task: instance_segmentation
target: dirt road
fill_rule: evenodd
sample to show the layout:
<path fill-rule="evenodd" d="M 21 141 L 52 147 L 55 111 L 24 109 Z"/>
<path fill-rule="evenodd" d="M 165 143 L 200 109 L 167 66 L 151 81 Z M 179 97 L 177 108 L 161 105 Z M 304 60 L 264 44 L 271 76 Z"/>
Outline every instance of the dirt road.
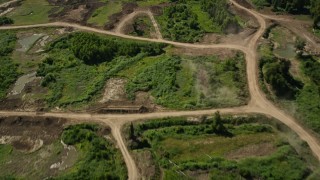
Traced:
<path fill-rule="evenodd" d="M 115 29 L 115 32 L 119 34 L 123 34 L 123 30 L 126 25 L 131 22 L 132 22 L 135 17 L 139 15 L 145 15 L 149 16 L 150 19 L 152 23 L 155 30 L 156 35 L 157 39 L 163 39 L 158 25 L 151 11 L 149 10 L 137 10 L 127 16 L 124 17 L 120 22 Z"/>
<path fill-rule="evenodd" d="M 260 25 L 259 29 L 246 46 L 242 46 L 233 44 L 192 44 L 176 42 L 160 39 L 151 39 L 126 35 L 116 32 L 106 31 L 102 30 L 70 23 L 58 22 L 43 24 L 20 26 L 12 26 L 0 27 L 0 29 L 16 29 L 42 27 L 71 27 L 85 31 L 94 32 L 118 37 L 151 42 L 164 43 L 189 48 L 203 48 L 212 49 L 217 48 L 232 49 L 241 51 L 246 54 L 248 84 L 251 98 L 249 104 L 246 106 L 234 108 L 204 110 L 192 111 L 181 111 L 159 112 L 144 114 L 128 114 L 124 115 L 116 114 L 101 114 L 61 113 L 50 113 L 38 114 L 35 112 L 16 112 L 0 111 L 0 115 L 5 116 L 48 116 L 69 118 L 79 120 L 77 121 L 95 120 L 103 122 L 109 125 L 112 129 L 112 133 L 116 140 L 125 160 L 128 170 L 129 179 L 138 179 L 139 175 L 136 166 L 125 145 L 121 136 L 120 130 L 123 124 L 140 119 L 148 119 L 175 116 L 185 116 L 208 115 L 218 111 L 225 114 L 259 113 L 274 117 L 286 125 L 299 135 L 299 137 L 308 143 L 315 156 L 320 160 L 320 146 L 318 141 L 306 130 L 295 121 L 295 119 L 278 108 L 270 102 L 259 88 L 257 58 L 258 60 L 257 48 L 258 42 L 267 27 L 265 18 L 255 11 L 250 9 L 244 8 L 233 0 L 230 0 L 234 6 L 248 12 L 257 19 Z"/>

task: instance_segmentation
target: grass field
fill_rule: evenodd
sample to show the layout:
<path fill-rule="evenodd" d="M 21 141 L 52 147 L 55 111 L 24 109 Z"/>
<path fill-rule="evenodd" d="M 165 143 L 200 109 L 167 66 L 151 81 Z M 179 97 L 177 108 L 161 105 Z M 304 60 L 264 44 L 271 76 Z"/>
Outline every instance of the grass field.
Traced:
<path fill-rule="evenodd" d="M 120 1 L 108 1 L 104 6 L 97 9 L 88 20 L 88 24 L 89 23 L 99 26 L 103 26 L 110 20 L 108 19 L 110 15 L 120 12 L 122 8 L 122 5 Z"/>
<path fill-rule="evenodd" d="M 6 15 L 14 20 L 14 24 L 19 25 L 36 24 L 41 23 L 45 23 L 49 21 L 48 12 L 55 6 L 51 6 L 47 1 L 43 0 L 29 0 L 27 1 L 23 1 L 21 6 L 16 7 L 13 11 Z"/>
<path fill-rule="evenodd" d="M 158 166 L 154 168 L 155 173 L 153 175 L 149 174 L 150 178 L 162 177 L 165 179 L 196 179 L 202 177 L 214 179 L 303 179 L 317 175 L 315 169 L 319 169 L 318 163 L 313 156 L 309 148 L 303 145 L 304 141 L 294 138 L 294 136 L 285 130 L 286 128 L 263 116 L 222 116 L 221 120 L 225 129 L 222 134 L 212 129 L 215 123 L 219 122 L 216 115 L 213 117 L 201 117 L 199 121 L 187 121 L 187 118 L 175 118 L 155 119 L 151 121 L 139 122 L 133 124 L 133 132 L 128 126 L 123 130 L 127 133 L 125 137 L 128 141 L 128 145 L 136 155 L 141 155 L 149 151 L 153 154 L 152 159 Z M 146 162 L 137 162 L 138 167 Z M 299 149 L 299 154 L 295 149 Z"/>
<path fill-rule="evenodd" d="M 63 152 L 63 146 L 58 139 L 57 141 L 49 145 L 44 146 L 36 152 L 31 153 L 21 152 L 15 149 L 10 145 L 0 145 L 0 166 L 2 170 L 0 173 L 0 179 L 7 177 L 13 177 L 25 179 L 44 178 L 50 173 L 50 165 L 55 163 L 62 159 Z M 29 164 L 27 165 L 20 166 L 23 164 Z M 59 172 L 63 173 L 64 171 Z M 37 160 L 41 159 L 41 161 Z"/>

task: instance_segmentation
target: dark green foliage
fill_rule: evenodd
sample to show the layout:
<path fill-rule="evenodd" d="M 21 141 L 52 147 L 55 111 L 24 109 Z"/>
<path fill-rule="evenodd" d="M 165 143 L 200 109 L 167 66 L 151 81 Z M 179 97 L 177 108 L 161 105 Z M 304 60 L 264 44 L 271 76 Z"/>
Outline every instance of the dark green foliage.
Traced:
<path fill-rule="evenodd" d="M 97 93 L 103 89 L 106 80 L 110 78 L 126 67 L 148 55 L 157 55 L 163 53 L 164 44 L 136 42 L 111 38 L 105 38 L 95 35 L 87 33 L 74 33 L 59 39 L 49 44 L 47 48 L 49 56 L 40 64 L 37 73 L 38 76 L 44 77 L 41 85 L 48 87 L 50 91 L 47 96 L 46 100 L 49 106 L 65 106 L 89 102 Z"/>
<path fill-rule="evenodd" d="M 313 16 L 314 22 L 314 27 L 316 28 L 320 28 L 318 24 L 319 22 L 320 24 L 320 0 L 252 0 L 253 3 L 260 8 L 264 6 L 271 6 L 274 11 L 285 11 L 294 14 L 309 14 Z"/>
<path fill-rule="evenodd" d="M 5 32 L 1 32 L 0 35 L 0 56 L 6 56 L 11 53 L 14 49 L 16 42 L 17 39 L 15 34 L 13 33 Z"/>
<path fill-rule="evenodd" d="M 306 124 L 316 132 L 320 132 L 320 115 L 319 117 L 320 111 L 320 70 L 319 72 L 320 67 L 320 63 L 312 57 L 307 56 L 305 57 L 301 57 L 302 67 L 303 72 L 310 78 L 311 82 L 307 83 L 303 88 L 297 98 L 298 109 L 302 116 Z"/>
<path fill-rule="evenodd" d="M 13 63 L 12 59 L 8 56 L 14 49 L 15 44 L 17 39 L 15 34 L 13 33 L 5 32 L 1 32 L 0 35 L 0 86 L 0 99 L 4 98 L 6 96 L 7 92 L 11 85 L 15 82 L 19 75 L 17 65 Z"/>
<path fill-rule="evenodd" d="M 109 61 L 118 56 L 128 56 L 133 57 L 140 53 L 147 53 L 150 55 L 157 55 L 162 53 L 164 45 L 160 44 L 141 43 L 126 41 L 119 41 L 111 39 L 102 38 L 98 36 L 93 34 L 83 33 L 76 33 L 70 37 L 70 48 L 73 52 L 76 57 L 84 61 L 85 64 L 98 64 L 107 61 Z"/>
<path fill-rule="evenodd" d="M 306 46 L 306 42 L 305 41 L 301 39 L 297 39 L 295 42 L 295 47 L 296 49 L 301 51 L 304 50 L 305 46 Z"/>
<path fill-rule="evenodd" d="M 210 16 L 213 22 L 217 24 L 221 27 L 221 31 L 225 31 L 228 27 L 229 26 L 233 25 L 235 26 L 239 26 L 239 25 L 234 15 L 231 14 L 228 10 L 228 5 L 226 0 L 209 0 L 211 1 L 205 0 L 201 0 L 201 6 L 203 11 L 207 12 Z"/>
<path fill-rule="evenodd" d="M 293 148 L 286 145 L 279 148 L 277 152 L 271 156 L 266 158 L 249 158 L 239 162 L 239 174 L 243 176 L 244 178 L 249 179 L 288 179 L 292 180 L 299 179 L 306 179 L 307 176 L 310 175 L 310 171 L 306 165 L 299 157 Z"/>
<path fill-rule="evenodd" d="M 97 134 L 99 127 L 95 125 L 85 124 L 80 124 L 78 125 L 74 125 L 69 127 L 64 130 L 62 135 L 62 139 L 66 144 L 71 145 L 75 145 L 82 154 L 81 159 L 77 162 L 76 167 L 74 170 L 54 179 L 119 179 L 127 180 L 127 175 L 124 163 L 120 153 L 113 145 L 113 144 Z"/>
<path fill-rule="evenodd" d="M 19 73 L 17 73 L 17 70 L 18 68 L 16 64 L 15 65 L 11 59 L 12 58 L 0 56 L 0 95 L 0 99 L 4 98 L 5 97 L 10 86 L 15 82 L 18 77 Z"/>
<path fill-rule="evenodd" d="M 304 86 L 297 98 L 298 109 L 302 116 L 305 123 L 316 132 L 320 133 L 320 91 L 319 86 L 316 85 L 312 83 L 312 84 Z"/>
<path fill-rule="evenodd" d="M 320 63 L 316 60 L 311 57 L 304 57 L 301 59 L 302 63 L 302 68 L 305 74 L 310 77 L 312 81 L 316 84 L 320 86 Z"/>
<path fill-rule="evenodd" d="M 211 124 L 220 124 L 225 127 L 227 131 L 233 132 L 235 136 L 240 135 L 260 133 L 274 133 L 273 127 L 268 124 L 255 123 L 263 119 L 269 123 L 270 119 L 265 119 L 259 116 L 253 117 L 221 117 L 219 113 L 216 113 L 213 118 L 206 119 L 202 122 L 191 122 L 186 120 L 186 118 L 172 118 L 158 119 L 141 123 L 134 125 L 137 138 L 146 139 L 150 142 L 150 151 L 153 152 L 155 160 L 161 169 L 165 170 L 165 177 L 170 178 L 178 178 L 178 172 L 194 172 L 205 171 L 210 172 L 210 179 L 218 179 L 288 179 L 292 180 L 299 179 L 306 179 L 311 173 L 306 162 L 303 161 L 293 148 L 285 143 L 278 144 L 276 152 L 264 157 L 255 157 L 239 159 L 236 161 L 218 156 L 209 156 L 210 158 L 195 160 L 174 159 L 180 156 L 179 152 L 175 152 L 174 149 L 169 151 L 158 145 L 165 139 L 185 139 L 192 138 L 196 136 L 203 136 L 203 138 L 210 134 L 220 135 L 206 129 L 211 128 Z M 197 151 L 196 146 L 193 153 L 202 153 L 201 150 Z M 138 147 L 139 151 L 143 149 Z M 128 128 L 128 133 L 130 132 Z"/>
<path fill-rule="evenodd" d="M 0 26 L 5 25 L 13 24 L 14 22 L 11 18 L 5 17 L 0 17 Z"/>
<path fill-rule="evenodd" d="M 192 12 L 189 6 L 185 3 L 178 3 L 171 6 L 165 8 L 163 14 L 162 28 L 164 37 L 168 38 L 175 41 L 188 42 L 195 42 L 199 40 L 202 36 L 203 34 L 203 30 L 201 29 L 197 20 L 198 17 Z"/>
<path fill-rule="evenodd" d="M 279 59 L 273 56 L 274 57 L 263 57 L 260 61 L 260 65 L 259 65 L 262 71 L 262 77 L 267 83 L 271 85 L 276 95 L 276 96 L 290 99 L 294 98 L 298 90 L 302 88 L 302 84 L 291 76 L 289 72 L 290 62 L 284 59 Z"/>
<path fill-rule="evenodd" d="M 181 68 L 180 63 L 181 59 L 178 57 L 166 57 L 161 61 L 156 63 L 152 66 L 145 69 L 141 72 L 133 79 L 129 82 L 126 88 L 128 95 L 131 99 L 134 98 L 134 93 L 138 91 L 151 91 L 151 93 L 156 99 L 157 103 L 162 104 L 174 104 L 176 99 L 173 98 L 174 94 L 178 89 L 176 81 L 176 75 L 177 71 Z"/>
<path fill-rule="evenodd" d="M 217 133 L 215 134 L 225 135 L 229 134 L 227 130 L 223 124 L 222 121 L 221 117 L 219 112 L 217 112 L 214 114 L 212 128 L 213 128 L 213 132 Z"/>

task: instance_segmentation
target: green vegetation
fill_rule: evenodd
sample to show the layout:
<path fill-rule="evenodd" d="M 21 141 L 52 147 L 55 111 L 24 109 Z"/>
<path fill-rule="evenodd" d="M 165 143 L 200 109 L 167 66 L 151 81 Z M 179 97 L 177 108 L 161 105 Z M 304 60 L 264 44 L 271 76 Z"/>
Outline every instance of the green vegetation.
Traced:
<path fill-rule="evenodd" d="M 288 12 L 294 14 L 308 14 L 312 16 L 314 20 L 314 27 L 316 28 L 320 28 L 320 27 L 316 24 L 320 22 L 320 0 L 251 0 L 257 7 L 261 8 L 265 6 L 271 6 L 273 11 L 283 11 Z"/>
<path fill-rule="evenodd" d="M 294 46 L 294 48 L 300 52 L 295 55 L 294 59 L 289 61 L 285 59 L 277 58 L 273 53 L 273 43 L 278 43 L 281 46 L 286 46 L 288 42 L 283 40 L 282 33 L 278 31 L 270 30 L 274 33 L 269 37 L 272 41 L 272 43 L 262 45 L 259 49 L 261 54 L 260 65 L 260 75 L 262 87 L 269 95 L 269 97 L 278 102 L 286 108 L 288 103 L 294 108 L 293 114 L 305 124 L 316 132 L 320 132 L 320 121 L 319 116 L 320 110 L 319 106 L 320 98 L 319 94 L 320 90 L 320 74 L 318 69 L 320 68 L 320 62 L 312 56 L 304 56 L 302 53 L 306 42 L 297 39 Z M 299 71 L 297 75 L 293 75 L 288 71 L 291 65 L 290 61 L 295 61 L 297 67 L 294 67 Z M 271 89 L 267 87 L 270 85 Z"/>
<path fill-rule="evenodd" d="M 127 172 L 125 164 L 120 151 L 115 146 L 114 142 L 111 137 L 110 129 L 93 124 L 79 124 L 66 127 L 62 132 L 62 134 L 53 134 L 58 139 L 46 140 L 40 149 L 31 153 L 16 149 L 14 145 L 6 144 L 0 144 L 0 166 L 2 170 L 0 173 L 0 179 L 5 179 L 9 177 L 12 179 L 55 179 L 59 180 L 74 179 L 116 179 L 123 180 L 127 179 Z M 58 164 L 62 168 L 51 168 L 53 164 Z M 68 145 L 72 145 L 72 147 L 65 148 L 61 141 Z M 51 127 L 54 129 L 57 127 Z"/>
<path fill-rule="evenodd" d="M 13 24 L 14 22 L 11 18 L 5 17 L 0 17 L 0 26 L 5 25 Z"/>
<path fill-rule="evenodd" d="M 212 21 L 215 25 L 218 29 L 219 27 L 220 32 L 227 32 L 227 28 L 230 26 L 239 26 L 238 22 L 235 16 L 231 14 L 228 10 L 228 5 L 226 0 L 213 0 L 209 1 L 205 0 L 201 0 L 201 8 L 203 11 L 208 13 Z"/>
<path fill-rule="evenodd" d="M 117 1 L 108 1 L 105 5 L 95 10 L 95 11 L 92 15 L 88 20 L 88 23 L 93 24 L 99 26 L 104 26 L 109 20 L 109 16 L 111 16 L 113 14 L 120 12 L 122 8 L 122 6 L 121 2 Z"/>
<path fill-rule="evenodd" d="M 145 16 L 141 17 L 138 17 L 138 18 L 134 20 L 133 25 L 133 30 L 130 34 L 135 36 L 150 37 L 151 37 L 152 31 L 154 34 L 155 30 L 149 17 Z"/>
<path fill-rule="evenodd" d="M 129 79 L 126 89 L 129 98 L 134 99 L 136 91 L 148 91 L 155 99 L 156 103 L 165 107 L 176 109 L 192 109 L 214 107 L 237 106 L 246 103 L 248 95 L 246 81 L 244 57 L 238 53 L 235 57 L 221 60 L 214 56 L 210 57 L 187 57 L 183 58 L 176 56 L 163 55 L 153 58 L 146 58 L 130 67 L 119 73 L 120 76 L 124 76 Z"/>
<path fill-rule="evenodd" d="M 163 14 L 159 19 L 160 26 L 164 37 L 175 41 L 188 42 L 194 42 L 199 41 L 203 34 L 203 31 L 199 25 L 198 21 L 198 17 L 192 12 L 190 6 L 184 3 L 178 3 L 176 4 L 165 8 Z"/>
<path fill-rule="evenodd" d="M 270 119 L 260 116 L 231 116 L 221 117 L 218 112 L 211 118 L 203 117 L 198 121 L 187 121 L 186 118 L 173 118 L 157 119 L 150 121 L 132 124 L 126 128 L 128 145 L 135 153 L 142 153 L 148 151 L 152 153 L 153 160 L 158 167 L 163 173 L 164 179 L 195 179 L 200 174 L 209 175 L 211 179 L 229 179 L 304 179 L 313 174 L 307 161 L 302 155 L 297 153 L 294 149 L 275 127 L 281 128 L 281 125 L 274 126 L 270 124 Z M 259 154 L 263 148 L 267 148 L 266 153 Z M 250 153 L 244 153 L 249 149 L 253 149 L 257 146 L 256 150 L 251 150 Z M 155 173 L 155 180 L 159 174 Z M 313 167 L 318 166 L 315 163 Z"/>
<path fill-rule="evenodd" d="M 120 179 L 124 180 L 128 178 L 127 177 L 126 167 L 122 158 L 121 154 L 113 145 L 113 144 L 100 135 L 98 135 L 99 127 L 95 125 L 85 124 L 81 124 L 68 127 L 63 131 L 62 138 L 63 142 L 69 145 L 74 145 L 79 150 L 81 154 L 80 158 L 75 166 L 69 172 L 54 179 Z"/>
<path fill-rule="evenodd" d="M 217 33 L 228 32 L 227 29 L 231 26 L 238 26 L 239 24 L 237 18 L 228 11 L 228 6 L 226 0 L 218 0 L 208 1 L 204 0 L 198 1 L 193 0 L 191 1 L 178 0 L 171 6 L 164 8 L 163 16 L 157 17 L 164 37 L 172 40 L 186 42 L 194 42 L 199 41 L 205 32 L 213 32 Z"/>
<path fill-rule="evenodd" d="M 107 79 L 113 76 L 127 66 L 141 59 L 146 56 L 161 54 L 164 45 L 158 44 L 143 43 L 123 40 L 110 38 L 103 38 L 92 34 L 84 33 L 76 33 L 63 37 L 52 43 L 51 43 L 47 49 L 49 55 L 39 66 L 37 73 L 38 76 L 44 77 L 42 85 L 48 87 L 50 91 L 46 100 L 49 106 L 62 106 L 82 104 L 82 103 L 89 102 L 96 96 L 98 92 L 102 90 Z"/>
<path fill-rule="evenodd" d="M 0 32 L 0 79 L 0 99 L 3 99 L 7 94 L 10 87 L 16 80 L 19 75 L 18 71 L 17 70 L 17 65 L 13 63 L 12 59 L 8 56 L 14 49 L 16 41 L 16 35 L 13 33 L 7 32 L 1 31 L 3 32 Z"/>
<path fill-rule="evenodd" d="M 14 23 L 17 25 L 35 24 L 40 23 L 45 23 L 49 21 L 48 14 L 49 16 L 48 12 L 55 6 L 50 6 L 50 4 L 45 0 L 29 0 L 27 1 L 22 1 L 22 5 L 15 8 L 15 10 L 7 14 L 8 17 L 14 20 Z"/>

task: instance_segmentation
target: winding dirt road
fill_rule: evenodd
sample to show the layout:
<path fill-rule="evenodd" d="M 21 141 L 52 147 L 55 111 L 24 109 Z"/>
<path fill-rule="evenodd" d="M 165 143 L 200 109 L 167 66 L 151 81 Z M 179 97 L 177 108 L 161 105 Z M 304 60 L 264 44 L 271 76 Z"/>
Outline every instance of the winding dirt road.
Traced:
<path fill-rule="evenodd" d="M 192 44 L 169 41 L 161 38 L 157 39 L 151 39 L 126 35 L 120 33 L 102 30 L 84 26 L 62 22 L 22 26 L 12 26 L 0 27 L 0 29 L 17 29 L 41 27 L 72 27 L 80 30 L 87 31 L 136 40 L 169 44 L 189 48 L 213 49 L 217 48 L 224 49 L 232 49 L 241 51 L 246 55 L 247 67 L 247 76 L 249 89 L 251 98 L 249 103 L 247 106 L 232 108 L 216 109 L 192 111 L 180 111 L 158 112 L 143 114 L 97 114 L 75 113 L 50 113 L 38 114 L 35 112 L 24 112 L 0 111 L 0 116 L 45 116 L 60 117 L 74 119 L 78 121 L 85 121 L 90 120 L 104 122 L 112 129 L 112 133 L 122 153 L 127 166 L 129 179 L 139 179 L 139 174 L 136 166 L 125 144 L 121 135 L 121 127 L 126 123 L 142 119 L 149 119 L 166 117 L 183 116 L 210 115 L 217 111 L 219 111 L 224 114 L 231 114 L 258 113 L 267 115 L 277 119 L 286 125 L 299 135 L 299 137 L 308 143 L 315 156 L 320 160 L 320 146 L 318 141 L 306 130 L 296 122 L 294 118 L 284 112 L 271 103 L 265 96 L 259 87 L 258 78 L 258 70 L 257 61 L 258 57 L 257 50 L 258 42 L 267 27 L 265 18 L 255 11 L 241 6 L 233 0 L 230 0 L 235 7 L 246 11 L 256 18 L 260 25 L 260 27 L 254 36 L 250 40 L 247 46 L 243 46 L 232 44 Z"/>
<path fill-rule="evenodd" d="M 162 35 L 160 31 L 160 29 L 151 11 L 149 10 L 137 10 L 123 18 L 120 22 L 115 29 L 115 32 L 119 34 L 124 34 L 123 31 L 124 27 L 136 17 L 139 15 L 145 15 L 149 16 L 150 19 L 155 30 L 156 35 L 157 39 L 163 39 Z"/>

